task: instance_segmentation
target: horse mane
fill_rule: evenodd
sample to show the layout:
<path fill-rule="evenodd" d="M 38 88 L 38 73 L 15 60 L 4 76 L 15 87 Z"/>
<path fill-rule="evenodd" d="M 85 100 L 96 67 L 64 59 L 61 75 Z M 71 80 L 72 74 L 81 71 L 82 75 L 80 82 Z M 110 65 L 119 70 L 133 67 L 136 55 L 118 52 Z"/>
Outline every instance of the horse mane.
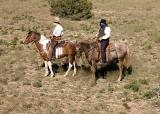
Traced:
<path fill-rule="evenodd" d="M 28 35 L 32 34 L 36 34 L 36 35 L 40 36 L 40 33 L 39 33 L 35 31 L 30 31 L 29 30 Z"/>
<path fill-rule="evenodd" d="M 81 46 L 86 48 L 90 48 L 90 43 L 86 42 L 80 42 L 80 44 Z"/>

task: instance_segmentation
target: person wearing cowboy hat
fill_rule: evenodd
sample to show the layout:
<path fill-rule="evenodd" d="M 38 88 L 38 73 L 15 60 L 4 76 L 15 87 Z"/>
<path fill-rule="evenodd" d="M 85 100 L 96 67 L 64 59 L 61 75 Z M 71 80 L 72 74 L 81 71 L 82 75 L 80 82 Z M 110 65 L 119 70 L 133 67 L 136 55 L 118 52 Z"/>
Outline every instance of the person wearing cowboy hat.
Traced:
<path fill-rule="evenodd" d="M 109 44 L 110 34 L 111 36 L 111 30 L 107 23 L 105 19 L 101 19 L 99 25 L 100 27 L 98 33 L 97 32 L 96 36 L 100 42 L 101 44 L 101 54 L 102 62 L 102 66 L 106 66 L 107 65 L 106 60 L 106 49 Z"/>
<path fill-rule="evenodd" d="M 54 59 L 55 57 L 55 48 L 58 43 L 59 40 L 61 40 L 61 38 L 63 35 L 64 34 L 63 31 L 64 30 L 60 22 L 60 18 L 59 17 L 55 17 L 54 19 L 54 23 L 55 27 L 49 37 L 52 41 L 53 39 L 52 43 L 52 47 L 54 51 L 52 53 Z M 43 63 L 39 66 L 43 67 L 46 65 Z"/>
<path fill-rule="evenodd" d="M 52 54 L 54 58 L 55 56 L 55 48 L 58 43 L 61 39 L 61 38 L 63 35 L 64 34 L 63 31 L 64 30 L 60 22 L 60 21 L 59 17 L 55 17 L 54 19 L 54 23 L 55 27 L 52 32 L 50 36 L 48 37 L 50 38 L 52 42 L 52 46 L 53 50 L 54 50 Z"/>
<path fill-rule="evenodd" d="M 55 19 L 54 23 L 55 27 L 52 33 L 52 36 L 55 37 L 59 37 L 63 36 L 64 33 L 63 32 L 64 29 L 63 28 L 60 22 L 60 21 L 59 17 L 55 17 Z"/>

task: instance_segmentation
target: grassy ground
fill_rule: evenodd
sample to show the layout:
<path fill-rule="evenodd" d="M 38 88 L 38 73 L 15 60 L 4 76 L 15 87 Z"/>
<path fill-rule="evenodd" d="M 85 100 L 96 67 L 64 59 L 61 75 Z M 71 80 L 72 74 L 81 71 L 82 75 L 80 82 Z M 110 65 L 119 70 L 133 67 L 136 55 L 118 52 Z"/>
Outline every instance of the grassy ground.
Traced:
<path fill-rule="evenodd" d="M 53 28 L 53 16 L 50 15 L 49 6 L 46 0 L 0 0 L 0 79 L 0 113 L 5 114 L 29 113 L 42 114 L 119 114 L 160 114 L 160 99 L 157 95 L 157 92 L 160 91 L 160 54 L 159 52 L 160 48 L 159 43 L 160 45 L 160 1 L 158 0 L 103 0 L 92 0 L 94 17 L 92 19 L 80 21 L 73 21 L 66 19 L 61 19 L 65 30 L 64 39 L 89 40 L 94 38 L 97 31 L 100 18 L 106 18 L 108 21 L 112 29 L 112 35 L 111 40 L 116 41 L 127 40 L 132 56 L 132 61 L 133 71 L 132 75 L 126 76 L 122 82 L 116 82 L 118 76 L 118 71 L 109 72 L 106 77 L 106 79 L 101 79 L 97 80 L 97 85 L 91 88 L 88 84 L 91 80 L 90 72 L 79 70 L 76 77 L 69 76 L 65 78 L 62 76 L 64 72 L 60 72 L 55 75 L 57 76 L 53 78 L 47 77 L 43 77 L 44 69 L 39 67 L 42 61 L 35 48 L 34 45 L 25 46 L 19 43 L 24 40 L 29 29 L 36 30 L 47 35 L 50 33 Z"/>

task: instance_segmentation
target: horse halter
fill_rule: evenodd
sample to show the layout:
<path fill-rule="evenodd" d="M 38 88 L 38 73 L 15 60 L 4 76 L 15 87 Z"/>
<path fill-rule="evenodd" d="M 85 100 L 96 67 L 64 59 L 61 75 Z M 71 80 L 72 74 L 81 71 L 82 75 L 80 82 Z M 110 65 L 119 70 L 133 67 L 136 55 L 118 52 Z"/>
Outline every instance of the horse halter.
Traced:
<path fill-rule="evenodd" d="M 32 44 L 37 42 L 39 41 L 35 41 L 34 38 L 33 33 L 32 33 L 29 38 L 29 40 L 33 40 L 31 42 Z"/>

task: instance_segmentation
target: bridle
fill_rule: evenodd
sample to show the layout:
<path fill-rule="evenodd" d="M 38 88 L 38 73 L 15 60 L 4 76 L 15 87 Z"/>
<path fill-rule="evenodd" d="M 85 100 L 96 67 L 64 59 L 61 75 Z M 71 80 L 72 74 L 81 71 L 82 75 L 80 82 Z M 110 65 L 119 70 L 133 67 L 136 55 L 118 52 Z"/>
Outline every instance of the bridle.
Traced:
<path fill-rule="evenodd" d="M 31 43 L 33 44 L 34 43 L 39 42 L 37 41 L 32 40 L 34 39 L 33 33 L 31 33 L 29 37 L 29 41 L 30 40 L 32 39 Z"/>

